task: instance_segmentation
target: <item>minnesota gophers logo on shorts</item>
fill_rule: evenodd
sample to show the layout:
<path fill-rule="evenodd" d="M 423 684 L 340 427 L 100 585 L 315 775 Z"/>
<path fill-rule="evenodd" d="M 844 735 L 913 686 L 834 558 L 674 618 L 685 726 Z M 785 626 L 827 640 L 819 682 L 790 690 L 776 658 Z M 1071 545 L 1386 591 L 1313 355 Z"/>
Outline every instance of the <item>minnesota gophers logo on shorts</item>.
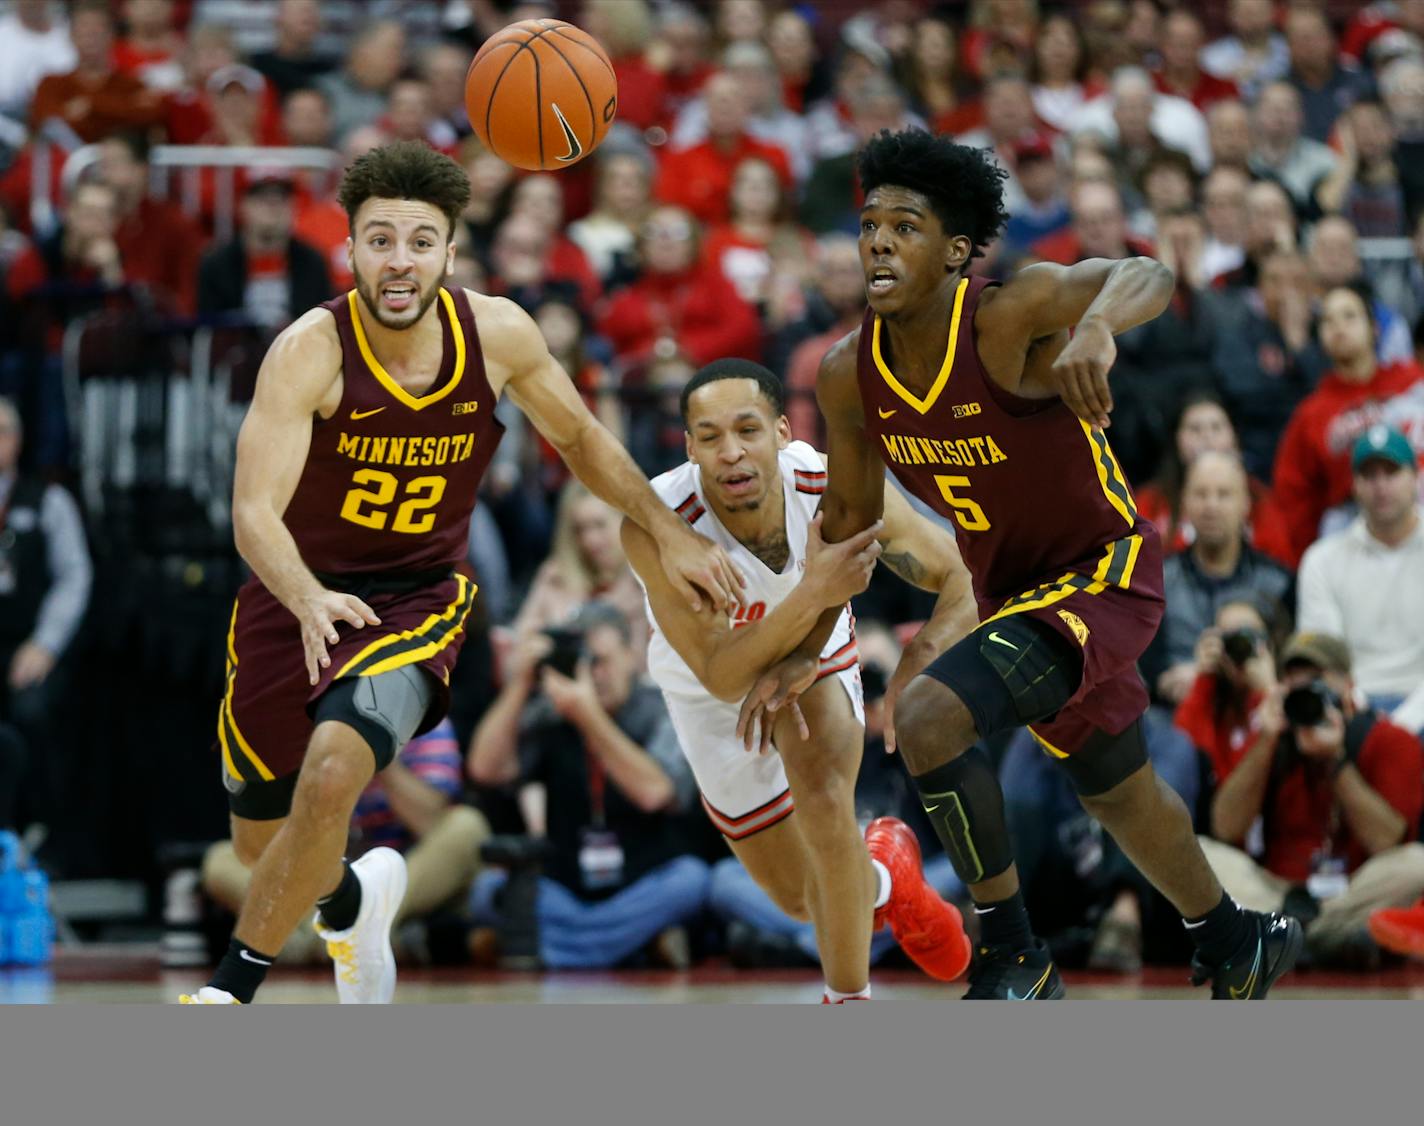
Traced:
<path fill-rule="evenodd" d="M 1075 614 L 1066 610 L 1059 610 L 1058 615 L 1070 628 L 1081 647 L 1085 645 L 1090 632 L 1085 623 Z"/>

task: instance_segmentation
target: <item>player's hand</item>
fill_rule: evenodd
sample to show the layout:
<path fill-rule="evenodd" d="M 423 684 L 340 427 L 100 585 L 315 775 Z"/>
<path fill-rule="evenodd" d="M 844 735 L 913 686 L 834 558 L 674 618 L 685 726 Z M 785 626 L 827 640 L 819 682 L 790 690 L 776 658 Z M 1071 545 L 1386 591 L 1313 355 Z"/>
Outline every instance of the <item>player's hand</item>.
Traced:
<path fill-rule="evenodd" d="M 918 676 L 938 655 L 933 645 L 919 642 L 920 634 L 904 648 L 895 671 L 889 680 L 883 701 L 883 736 L 886 754 L 894 754 L 897 749 L 894 721 L 895 708 L 898 697 L 914 678 Z"/>
<path fill-rule="evenodd" d="M 588 661 L 585 657 L 579 661 L 575 677 L 571 678 L 546 665 L 541 672 L 541 688 L 558 714 L 565 720 L 575 722 L 598 704 Z"/>
<path fill-rule="evenodd" d="M 48 650 L 34 641 L 27 641 L 15 651 L 8 670 L 8 678 L 11 689 L 21 691 L 42 683 L 52 671 L 56 662 L 55 656 Z"/>
<path fill-rule="evenodd" d="M 810 740 L 809 728 L 799 706 L 799 697 L 814 684 L 819 670 L 819 660 L 796 653 L 775 664 L 758 679 L 740 708 L 736 732 L 747 750 L 768 754 L 772 748 L 772 736 L 776 713 L 788 708 L 796 723 L 802 740 Z"/>
<path fill-rule="evenodd" d="M 331 666 L 327 646 L 336 644 L 340 638 L 336 623 L 344 621 L 356 629 L 380 624 L 380 619 L 364 601 L 353 595 L 324 589 L 303 599 L 295 612 L 300 624 L 310 685 L 318 684 L 320 670 Z"/>
<path fill-rule="evenodd" d="M 1067 406 L 1083 421 L 1102 429 L 1109 428 L 1113 401 L 1109 387 L 1108 374 L 1117 355 L 1117 347 L 1111 331 L 1101 321 L 1090 318 L 1078 324 L 1070 341 L 1052 365 L 1050 375 L 1054 388 Z"/>
<path fill-rule="evenodd" d="M 720 612 L 729 613 L 742 602 L 741 593 L 745 586 L 745 579 L 724 550 L 704 537 L 688 529 L 685 534 L 659 541 L 660 560 L 665 574 L 695 612 L 707 606 Z"/>
<path fill-rule="evenodd" d="M 854 536 L 835 544 L 826 544 L 821 535 L 823 514 L 818 511 L 808 527 L 805 557 L 806 565 L 803 581 L 822 593 L 822 604 L 828 608 L 842 605 L 866 589 L 883 547 L 877 540 L 884 527 L 883 521 L 879 521 Z"/>

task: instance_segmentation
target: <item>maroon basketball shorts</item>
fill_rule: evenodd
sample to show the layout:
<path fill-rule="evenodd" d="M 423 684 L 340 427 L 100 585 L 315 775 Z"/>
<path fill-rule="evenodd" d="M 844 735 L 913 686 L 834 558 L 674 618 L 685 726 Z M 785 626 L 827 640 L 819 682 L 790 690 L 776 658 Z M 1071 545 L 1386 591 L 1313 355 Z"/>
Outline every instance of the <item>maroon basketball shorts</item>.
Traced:
<path fill-rule="evenodd" d="M 463 626 L 475 597 L 476 585 L 457 573 L 413 589 L 363 596 L 381 622 L 358 629 L 338 622 L 339 641 L 327 648 L 331 665 L 320 670 L 318 684 L 310 685 L 298 620 L 255 578 L 244 585 L 236 599 L 227 640 L 226 687 L 217 726 L 223 778 L 232 811 L 240 816 L 264 820 L 284 815 L 314 727 L 312 716 L 318 699 L 339 679 L 374 675 L 412 664 L 427 671 L 435 683 L 436 693 L 417 733 L 431 729 L 449 709 L 449 678 L 464 637 Z"/>
<path fill-rule="evenodd" d="M 1050 719 L 1028 725 L 1031 734 L 1050 755 L 1064 759 L 1080 751 L 1095 732 L 1117 735 L 1134 723 L 1147 710 L 1149 697 L 1136 665 L 1158 630 L 1164 610 L 1161 588 L 1161 560 L 1155 539 L 1132 535 L 1105 546 L 1100 555 L 1008 600 L 982 621 L 977 632 L 991 631 L 1008 617 L 1025 616 L 1054 631 L 1081 652 L 1082 674 L 1076 691 Z"/>

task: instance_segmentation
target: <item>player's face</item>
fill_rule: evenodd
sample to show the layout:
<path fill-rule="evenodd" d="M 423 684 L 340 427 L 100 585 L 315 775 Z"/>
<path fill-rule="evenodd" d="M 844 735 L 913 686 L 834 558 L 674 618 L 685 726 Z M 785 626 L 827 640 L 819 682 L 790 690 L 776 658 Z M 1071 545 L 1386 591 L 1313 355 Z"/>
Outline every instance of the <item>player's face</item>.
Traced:
<path fill-rule="evenodd" d="M 968 237 L 948 235 L 923 194 L 901 187 L 881 186 L 870 193 L 861 212 L 859 247 L 868 303 L 878 314 L 888 317 L 914 311 L 939 298 L 946 279 L 966 264 L 972 248 Z"/>
<path fill-rule="evenodd" d="M 693 393 L 688 404 L 687 456 L 701 468 L 704 491 L 719 509 L 727 513 L 759 509 L 774 490 L 782 488 L 777 454 L 791 441 L 789 422 L 784 416 L 778 417 L 754 380 L 747 379 L 723 379 L 705 385 Z"/>
<path fill-rule="evenodd" d="M 354 235 L 348 239 L 348 259 L 359 295 L 367 311 L 385 328 L 399 330 L 410 328 L 422 318 L 436 298 L 443 279 L 453 271 L 455 249 L 445 215 L 431 204 L 413 200 L 371 199 L 362 204 L 355 217 Z"/>

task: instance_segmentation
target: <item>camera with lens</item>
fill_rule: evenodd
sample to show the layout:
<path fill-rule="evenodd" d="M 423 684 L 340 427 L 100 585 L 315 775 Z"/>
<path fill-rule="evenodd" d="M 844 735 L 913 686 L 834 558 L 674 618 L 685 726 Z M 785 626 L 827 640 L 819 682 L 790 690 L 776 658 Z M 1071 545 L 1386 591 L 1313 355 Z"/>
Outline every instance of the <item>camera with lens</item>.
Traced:
<path fill-rule="evenodd" d="M 888 677 L 884 668 L 877 663 L 869 662 L 861 667 L 863 695 L 865 701 L 872 702 L 884 696 L 888 687 Z"/>
<path fill-rule="evenodd" d="M 1221 640 L 1225 657 L 1238 667 L 1242 667 L 1257 653 L 1258 647 L 1263 638 L 1258 631 L 1248 628 L 1240 628 L 1224 633 Z"/>
<path fill-rule="evenodd" d="M 550 651 L 540 662 L 540 667 L 547 667 L 571 679 L 576 675 L 578 663 L 584 654 L 584 635 L 582 629 L 567 627 L 550 627 L 541 631 L 551 640 L 552 646 Z"/>
<path fill-rule="evenodd" d="M 1307 728 L 1319 725 L 1324 719 L 1329 708 L 1342 709 L 1342 700 L 1323 679 L 1317 679 L 1293 689 L 1284 697 L 1283 710 L 1288 723 L 1294 728 Z"/>

